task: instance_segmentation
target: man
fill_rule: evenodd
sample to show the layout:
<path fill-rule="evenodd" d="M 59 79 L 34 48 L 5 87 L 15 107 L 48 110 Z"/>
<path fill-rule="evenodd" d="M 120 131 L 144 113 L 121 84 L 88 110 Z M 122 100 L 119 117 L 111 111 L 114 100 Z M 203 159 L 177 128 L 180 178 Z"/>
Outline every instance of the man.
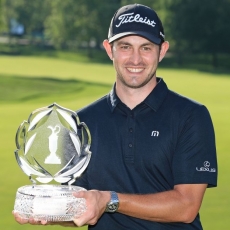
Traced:
<path fill-rule="evenodd" d="M 78 112 L 79 118 L 87 124 L 92 136 L 92 157 L 87 169 L 75 184 L 84 187 L 89 191 L 76 193 L 75 197 L 82 197 L 86 199 L 87 211 L 72 223 L 58 223 L 65 225 L 82 226 L 88 224 L 90 229 L 108 230 L 129 229 L 135 230 L 160 229 L 202 229 L 198 214 L 206 188 L 217 186 L 217 167 L 214 132 L 210 116 L 207 109 L 202 105 L 169 90 L 163 79 L 157 78 L 156 73 L 158 64 L 164 57 L 169 47 L 169 43 L 165 41 L 162 24 L 156 13 L 148 7 L 138 4 L 132 4 L 120 8 L 115 14 L 111 22 L 108 37 L 103 44 L 109 57 L 113 62 L 116 72 L 116 82 L 112 90 L 109 94 Z M 27 223 L 27 220 L 23 220 L 15 213 L 16 220 L 20 223 Z M 39 224 L 34 220 L 30 219 L 28 223 Z M 41 224 L 48 224 L 43 220 Z"/>

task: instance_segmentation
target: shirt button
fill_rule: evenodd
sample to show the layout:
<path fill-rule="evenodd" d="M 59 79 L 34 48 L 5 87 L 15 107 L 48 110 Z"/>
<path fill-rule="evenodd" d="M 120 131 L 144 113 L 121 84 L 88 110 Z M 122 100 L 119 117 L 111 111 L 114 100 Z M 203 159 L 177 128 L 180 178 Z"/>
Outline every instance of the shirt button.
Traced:
<path fill-rule="evenodd" d="M 129 146 L 131 148 L 134 146 L 130 143 Z"/>
<path fill-rule="evenodd" d="M 133 132 L 133 128 L 130 128 L 129 131 L 130 132 L 132 133 Z"/>

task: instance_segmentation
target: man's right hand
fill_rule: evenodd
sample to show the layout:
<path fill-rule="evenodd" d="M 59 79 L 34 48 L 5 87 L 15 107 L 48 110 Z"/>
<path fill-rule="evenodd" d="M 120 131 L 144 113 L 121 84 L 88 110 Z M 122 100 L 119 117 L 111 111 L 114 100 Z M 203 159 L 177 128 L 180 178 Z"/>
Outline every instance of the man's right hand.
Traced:
<path fill-rule="evenodd" d="M 42 220 L 40 221 L 36 220 L 33 218 L 26 219 L 20 216 L 19 213 L 13 211 L 12 214 L 13 214 L 16 221 L 17 222 L 22 225 L 24 224 L 39 225 L 58 225 L 68 227 L 76 227 L 76 226 L 73 221 L 59 222 L 49 222 L 46 220 Z"/>

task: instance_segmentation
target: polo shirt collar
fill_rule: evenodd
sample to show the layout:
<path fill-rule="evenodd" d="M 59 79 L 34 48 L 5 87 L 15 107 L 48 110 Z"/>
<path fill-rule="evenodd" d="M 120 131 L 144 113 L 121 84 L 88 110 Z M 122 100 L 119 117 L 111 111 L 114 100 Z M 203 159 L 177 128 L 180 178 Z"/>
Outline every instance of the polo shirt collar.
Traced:
<path fill-rule="evenodd" d="M 143 102 L 155 111 L 157 111 L 159 107 L 160 107 L 164 100 L 167 95 L 168 91 L 168 88 L 166 84 L 163 80 L 162 78 L 157 78 L 157 84 L 156 86 L 152 91 L 146 98 Z"/>
<path fill-rule="evenodd" d="M 146 97 L 146 99 L 141 103 L 144 103 L 149 106 L 149 107 L 155 111 L 157 111 L 157 110 L 163 102 L 168 92 L 168 89 L 166 83 L 164 82 L 162 78 L 158 78 L 157 76 L 157 84 L 150 94 Z M 107 96 L 107 101 L 109 106 L 111 110 L 112 113 L 116 107 L 118 103 L 121 103 L 121 101 L 117 95 L 116 93 L 115 86 L 117 84 L 114 84 L 113 88 Z"/>
<path fill-rule="evenodd" d="M 109 106 L 111 110 L 111 112 L 113 112 L 117 105 L 117 104 L 121 102 L 116 93 L 115 86 L 116 86 L 116 82 L 113 86 L 112 90 L 110 92 L 107 97 L 107 101 Z"/>

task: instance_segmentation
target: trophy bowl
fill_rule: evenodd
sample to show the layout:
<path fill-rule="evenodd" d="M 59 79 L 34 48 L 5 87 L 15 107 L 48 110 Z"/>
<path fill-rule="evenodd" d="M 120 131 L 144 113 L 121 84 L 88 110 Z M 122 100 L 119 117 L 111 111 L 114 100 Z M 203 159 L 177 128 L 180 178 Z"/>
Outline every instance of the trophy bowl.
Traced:
<path fill-rule="evenodd" d="M 86 189 L 76 186 L 71 186 L 71 187 L 59 185 L 42 185 L 28 186 L 30 185 L 21 187 L 17 191 L 16 198 L 14 208 L 15 211 L 19 213 L 22 218 L 27 219 L 32 217 L 36 220 L 45 220 L 53 222 L 62 221 L 70 221 L 78 217 L 85 212 L 86 208 L 85 201 L 83 198 L 78 198 L 78 199 L 73 196 L 73 192 L 81 191 Z"/>
<path fill-rule="evenodd" d="M 31 217 L 37 220 L 58 221 L 70 221 L 82 215 L 87 210 L 85 199 L 81 198 L 77 198 L 73 196 L 73 192 L 84 191 L 84 188 L 72 185 L 76 180 L 84 171 L 88 165 L 91 155 L 89 150 L 91 142 L 91 136 L 87 125 L 79 120 L 77 113 L 53 103 L 49 106 L 38 109 L 32 112 L 29 117 L 28 121 L 24 121 L 19 127 L 16 134 L 16 143 L 17 149 L 15 152 L 16 159 L 23 172 L 28 176 L 33 185 L 28 185 L 21 187 L 17 190 L 14 208 L 14 212 L 16 212 L 22 217 L 26 219 Z M 47 184 L 52 181 L 59 184 Z M 41 184 L 36 184 L 38 182 Z"/>

